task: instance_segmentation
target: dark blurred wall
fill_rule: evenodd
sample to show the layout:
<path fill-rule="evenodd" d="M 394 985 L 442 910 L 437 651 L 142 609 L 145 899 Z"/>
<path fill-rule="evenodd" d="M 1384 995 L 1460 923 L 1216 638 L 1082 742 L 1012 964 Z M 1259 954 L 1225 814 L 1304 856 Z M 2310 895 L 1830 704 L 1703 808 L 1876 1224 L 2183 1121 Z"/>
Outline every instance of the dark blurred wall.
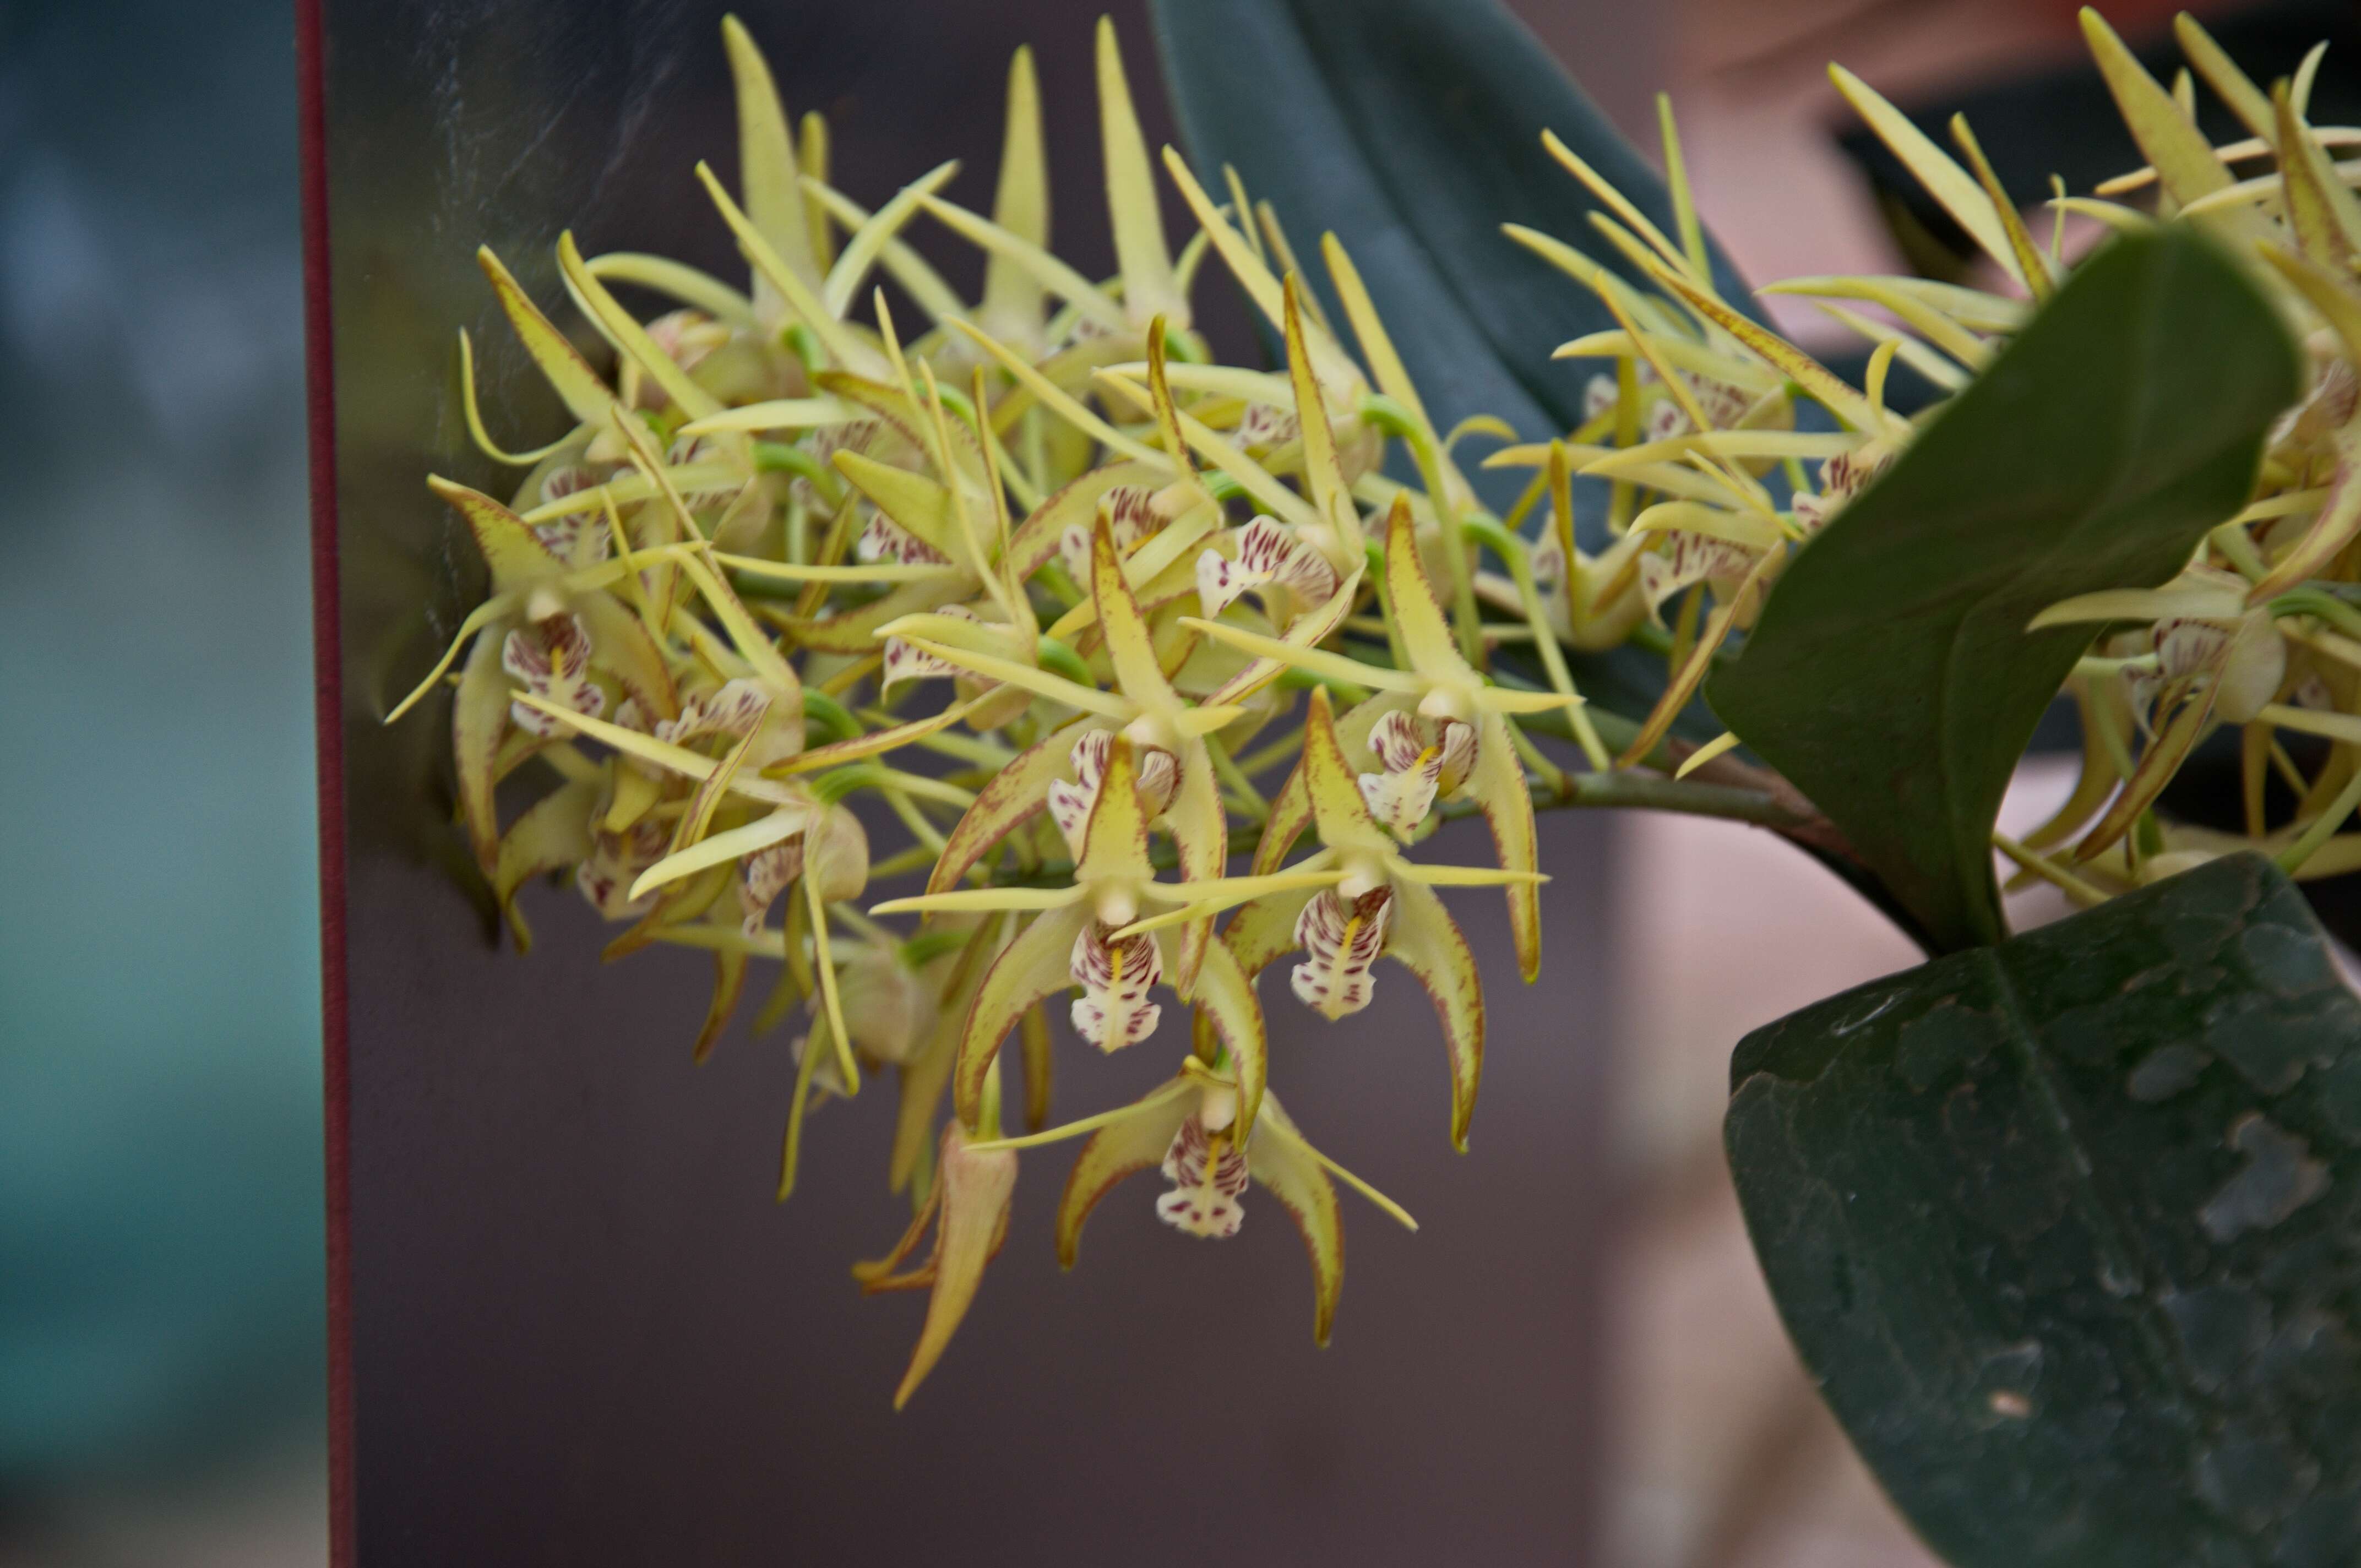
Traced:
<path fill-rule="evenodd" d="M 1596 818 L 1549 824 L 1543 983 L 1518 985 L 1496 897 L 1458 900 L 1490 987 L 1492 1047 L 1471 1157 L 1449 1153 L 1441 1046 L 1422 995 L 1399 970 L 1370 1013 L 1327 1027 L 1273 992 L 1275 1086 L 1311 1136 L 1421 1216 L 1411 1237 L 1347 1194 L 1351 1266 L 1333 1349 L 1310 1345 L 1308 1271 L 1279 1208 L 1249 1194 L 1246 1232 L 1224 1247 L 1197 1246 L 1155 1223 L 1145 1179 L 1102 1209 L 1071 1277 L 1054 1266 L 1048 1220 L 1068 1151 L 1027 1157 L 1011 1240 L 949 1356 L 905 1414 L 887 1408 L 921 1312 L 911 1298 L 862 1301 L 845 1265 L 884 1249 L 907 1215 L 881 1182 L 889 1093 L 827 1108 L 808 1131 L 803 1190 L 785 1210 L 770 1201 L 791 1072 L 783 1037 L 729 1036 L 704 1069 L 686 1059 L 708 967 L 686 952 L 598 966 L 599 931 L 570 891 L 529 905 L 542 940 L 528 960 L 493 950 L 451 848 L 440 715 L 377 725 L 481 586 L 469 547 L 421 487 L 428 469 L 492 482 L 459 426 L 452 334 L 463 323 L 497 350 L 488 375 L 502 433 L 537 441 L 557 416 L 508 344 L 469 253 L 489 240 L 545 301 L 557 297 L 547 247 L 570 224 L 590 249 L 631 244 L 740 271 L 688 170 L 699 155 L 730 174 L 734 147 L 716 4 L 329 4 L 329 110 L 346 719 L 357 1516 L 360 1563 L 903 1562 L 952 1552 L 977 1562 L 1552 1563 L 1585 1560 L 1593 1518 L 1603 1191 L 1587 1180 L 1602 1103 L 1609 839 Z M 1036 43 L 1050 122 L 1058 247 L 1086 271 L 1108 271 L 1087 51 L 1094 5 L 741 5 L 794 109 L 830 114 L 841 183 L 867 203 L 950 154 L 967 159 L 954 198 L 987 202 L 1008 52 Z M 1066 1046 L 1060 1114 L 1113 1105 L 1170 1070 L 1177 1036 L 1107 1060 Z M 1170 137 L 1141 6 L 1114 8 L 1153 141 Z M 1210 273 L 1198 296 L 1217 340 L 1244 346 L 1229 285 Z M 968 287 L 979 268 L 928 237 Z"/>
<path fill-rule="evenodd" d="M 317 1432 L 323 1362 L 316 920 L 291 41 L 282 5 L 115 3 L 0 7 L 0 407 L 10 433 L 6 507 L 0 509 L 0 791 L 10 822 L 0 844 L 0 1551 L 64 1489 L 181 1472 L 287 1428 Z"/>

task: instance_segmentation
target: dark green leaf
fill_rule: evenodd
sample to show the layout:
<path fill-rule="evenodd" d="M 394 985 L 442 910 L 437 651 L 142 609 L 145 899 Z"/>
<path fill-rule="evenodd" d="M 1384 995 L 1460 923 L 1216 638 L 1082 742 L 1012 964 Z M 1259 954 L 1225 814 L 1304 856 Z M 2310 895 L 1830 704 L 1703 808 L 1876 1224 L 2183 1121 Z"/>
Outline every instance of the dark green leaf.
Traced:
<path fill-rule="evenodd" d="M 1584 387 L 1606 362 L 1551 360 L 1558 344 L 1616 323 L 1589 291 L 1504 236 L 1501 225 L 1517 222 L 1557 237 L 1645 285 L 1587 222 L 1598 203 L 1541 147 L 1541 131 L 1551 128 L 1668 234 L 1676 232 L 1663 182 L 1532 36 L 1492 0 L 1155 0 L 1160 57 L 1191 162 L 1211 191 L 1220 192 L 1222 165 L 1235 165 L 1255 201 L 1270 200 L 1332 321 L 1345 322 L 1318 258 L 1319 236 L 1334 231 L 1354 258 L 1439 430 L 1477 412 L 1503 417 L 1527 439 L 1544 439 L 1581 424 Z M 1661 657 L 1628 648 L 1579 661 L 1575 671 L 1590 700 L 1634 716 L 1645 715 L 1666 682 Z M 1578 530 L 1587 549 L 1605 545 L 1604 487 L 1587 479 L 1576 485 Z M 1472 470 L 1469 477 L 1496 510 L 1514 501 L 1526 474 Z M 1716 281 L 1728 299 L 1745 301 L 1746 290 L 1716 247 Z"/>
<path fill-rule="evenodd" d="M 1726 1143 L 1750 1231 L 1788 1329 L 1831 1406 L 1893 1498 L 1936 1549 L 1964 1568 L 2139 1568 L 2194 1564 L 2323 1568 L 2361 1561 L 2361 1005 L 2344 986 L 2301 897 L 2268 861 L 2244 854 L 1999 945 L 1954 955 L 1818 1003 L 1749 1036 L 1736 1052 Z"/>
<path fill-rule="evenodd" d="M 2032 616 L 2054 601 L 2101 588 L 2156 586 L 2174 576 L 2209 528 L 2231 516 L 2247 498 L 2266 427 L 2298 390 L 2295 351 L 2270 307 L 2229 259 L 2182 229 L 2120 240 L 2083 267 L 1977 381 L 1947 406 L 1903 456 L 1799 554 L 1778 583 L 1742 654 L 1708 683 L 1708 701 L 1735 732 L 1826 812 L 1942 948 L 1994 941 L 2004 935 L 1988 838 L 2015 762 L 2091 635 L 2088 627 L 2025 633 Z"/>

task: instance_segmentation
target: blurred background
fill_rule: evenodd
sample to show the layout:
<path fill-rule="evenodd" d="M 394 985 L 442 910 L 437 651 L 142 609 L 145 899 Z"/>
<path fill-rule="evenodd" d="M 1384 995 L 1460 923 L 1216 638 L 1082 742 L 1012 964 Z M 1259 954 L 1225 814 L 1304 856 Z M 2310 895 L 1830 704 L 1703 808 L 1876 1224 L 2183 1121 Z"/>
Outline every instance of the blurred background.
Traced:
<path fill-rule="evenodd" d="M 0 942 L 0 1566 L 317 1563 L 325 1558 L 317 940 L 292 29 L 282 3 L 96 0 L 69 7 L 0 6 L 0 400 L 23 433 L 0 596 L 0 794 L 17 812 L 0 870 L 20 895 Z M 1728 1048 L 1745 1030 L 1916 957 L 1878 917 L 1777 841 L 1739 828 L 1639 817 L 1550 827 L 1601 898 L 1553 910 L 1553 981 L 1608 999 L 1586 1058 L 1527 1079 L 1536 1104 L 1519 1121 L 1503 1047 L 1478 1154 L 1400 1179 L 1429 1228 L 1413 1252 L 1355 1215 L 1355 1288 L 1307 1405 L 1268 1436 L 1282 1492 L 1318 1513 L 1419 1485 L 1419 1472 L 1338 1474 L 1339 1430 L 1384 1420 L 1350 1343 L 1433 1341 L 1457 1306 L 1538 1346 L 1531 1462 L 1464 1482 L 1471 1509 L 1494 1488 L 1540 1495 L 1555 1533 L 1490 1541 L 1485 1562 L 1587 1560 L 1620 1568 L 1915 1568 L 1927 1563 L 1859 1467 L 1797 1371 L 1749 1255 L 1717 1143 Z M 2112 168 L 2038 153 L 2096 141 L 2070 6 L 2055 0 L 1515 0 L 1520 12 L 1642 147 L 1653 149 L 1653 87 L 1673 92 L 1706 215 L 1750 278 L 1941 265 L 1941 236 L 1845 135 L 1822 65 L 1838 57 L 1908 108 L 1969 104 L 1989 147 L 2021 130 L 2031 181 L 2057 166 L 2080 186 Z M 743 0 L 788 83 L 854 83 L 820 99 L 848 148 L 839 176 L 865 203 L 945 155 L 956 126 L 991 162 L 1006 33 L 1042 44 L 1058 150 L 1061 248 L 1101 253 L 1080 58 L 1095 5 L 1029 0 L 972 38 L 940 32 L 955 6 L 891 1 L 861 13 Z M 385 1208 L 379 1288 L 412 1255 L 483 1261 L 504 1238 L 466 1230 L 467 1150 L 431 1149 L 412 1170 L 447 1177 L 407 1220 Z M 2201 8 L 2257 76 L 2282 74 L 2316 38 L 2354 38 L 2349 5 L 2283 0 Z M 467 137 L 483 104 L 452 89 L 435 145 L 353 141 L 368 157 L 522 206 L 549 202 L 533 170 L 477 168 Z M 631 72 L 685 59 L 710 77 L 719 52 L 700 6 L 692 37 L 670 52 L 613 60 L 561 126 L 593 150 L 628 130 Z M 1072 1332 L 1097 1333 L 1173 1251 L 1112 1235 L 1063 1290 Z M 1523 1259 L 1446 1250 L 1497 1221 L 1471 1206 L 1505 1189 L 1571 1181 L 1563 1224 Z M 357 322 L 373 352 L 418 335 L 438 367 L 453 326 L 481 313 L 429 292 L 377 299 Z M 382 1424 L 379 1486 L 435 1485 L 436 1412 L 368 1403 Z M 390 41 L 433 36 L 394 0 L 327 0 L 356 82 Z M 842 1225 L 799 1205 L 791 1249 L 840 1297 L 841 1259 L 875 1244 L 873 1203 Z M 548 1396 L 601 1352 L 586 1342 L 526 1370 L 455 1362 L 490 1405 Z M 806 1333 L 752 1266 L 691 1283 L 739 1296 L 709 1335 Z M 1300 1259 L 1278 1259 L 1285 1297 L 1238 1326 L 1282 1367 L 1301 1365 Z M 587 217 L 600 241 L 666 248 L 690 206 L 620 203 Z M 742 1174 L 771 1158 L 774 1107 L 748 1113 L 752 1155 L 695 1173 L 728 1234 Z M 899 105 L 887 91 L 914 68 L 864 43 L 879 30 L 961 46 Z M 1164 133 L 1147 33 L 1136 5 L 1116 7 L 1152 137 Z M 609 1088 L 678 1080 L 685 1055 L 621 1042 Z M 379 1384 L 455 1357 L 424 1329 L 376 1352 Z M 898 1356 L 803 1393 L 807 1405 L 859 1400 L 865 1423 Z M 592 1164 L 674 1158 L 593 1124 L 564 1157 Z M 350 223 L 339 245 L 426 246 L 463 267 L 476 231 L 386 236 Z M 986 1345 L 1046 1332 L 1005 1315 L 963 1336 L 976 1397 L 988 1397 Z M 1496 1040 L 1548 1025 L 1549 998 L 1497 986 Z M 407 446 L 348 461 L 345 483 L 416 488 Z M 845 1450 L 865 1465 L 939 1463 L 942 1432 Z M 579 29 L 663 30 L 668 6 L 578 6 Z M 1443 1369 L 1388 1368 L 1442 1409 L 1471 1397 Z M 488 960 L 405 952 L 394 991 Z M 2173 6 L 2131 0 L 2105 7 L 2127 37 L 2154 36 Z M 386 567 L 384 592 L 411 604 L 442 579 L 416 562 Z M 719 97 L 675 140 L 727 148 L 727 101 Z M 1035 1402 L 1097 1408 L 1073 1373 L 1026 1387 Z M 717 1080 L 684 1106 L 725 1136 L 732 1091 Z M 562 1498 L 599 1469 L 578 1442 L 543 1492 Z M 500 5 L 428 7 L 447 28 L 494 28 Z M 2034 817 L 2060 779 L 2032 765 L 2010 811 Z M 488 1091 L 524 1102 L 547 1086 L 533 1061 Z M 645 1377 L 695 1373 L 697 1363 L 636 1344 Z M 912 1324 L 870 1305 L 863 1343 L 900 1342 Z M 627 1235 L 674 1217 L 616 1208 L 596 1222 Z M 1257 1561 L 1310 1561 L 1318 1539 L 1279 1536 Z M 842 1116 L 815 1131 L 818 1158 L 852 1155 Z M 805 1475 L 863 1498 L 892 1475 Z M 347 416 L 401 423 L 414 409 L 399 394 Z M 1105 1360 L 1156 1353 L 1145 1321 Z M 1781 315 L 1806 341 L 1831 343 L 1808 314 Z M 759 1175 L 743 1223 L 772 1223 Z M 598 1255 L 558 1251 L 546 1266 L 588 1269 Z M 2321 88 L 2355 79 L 2340 46 Z M 1435 1140 L 1424 1080 L 1414 1133 Z M 412 892 L 441 874 L 412 854 Z M 507 1561 L 547 1560 L 522 1537 Z"/>
<path fill-rule="evenodd" d="M 0 790 L 12 816 L 0 852 L 12 909 L 0 922 L 0 1563 L 38 1564 L 317 1563 L 324 1557 L 319 1018 L 308 575 L 291 34 L 285 5 L 102 0 L 82 6 L 0 5 L 0 407 L 17 433 L 0 593 Z"/>

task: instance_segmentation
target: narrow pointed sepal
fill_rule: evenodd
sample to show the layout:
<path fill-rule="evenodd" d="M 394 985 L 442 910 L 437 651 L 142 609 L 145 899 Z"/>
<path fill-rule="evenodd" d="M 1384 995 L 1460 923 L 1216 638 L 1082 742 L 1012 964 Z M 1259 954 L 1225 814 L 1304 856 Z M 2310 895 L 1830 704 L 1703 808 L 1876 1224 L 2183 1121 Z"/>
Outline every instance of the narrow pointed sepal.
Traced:
<path fill-rule="evenodd" d="M 545 547 L 519 515 L 489 496 L 466 486 L 430 474 L 427 481 L 429 488 L 462 516 L 490 573 L 494 593 L 510 593 L 559 575 L 565 565 Z"/>
<path fill-rule="evenodd" d="M 463 823 L 478 864 L 488 877 L 496 875 L 499 832 L 494 794 L 499 745 L 508 722 L 511 689 L 501 664 L 509 626 L 498 623 L 479 632 L 463 669 L 453 707 L 454 757 Z"/>
<path fill-rule="evenodd" d="M 1095 1206 L 1125 1178 L 1160 1164 L 1183 1122 L 1196 1113 L 1198 1096 L 1192 1082 L 1178 1077 L 1147 1097 L 1126 1114 L 1098 1130 L 1083 1144 L 1070 1172 L 1060 1202 L 1055 1225 L 1057 1253 L 1061 1267 L 1071 1268 L 1076 1261 L 1082 1228 Z"/>
<path fill-rule="evenodd" d="M 1478 740 L 1475 766 L 1468 778 L 1468 789 L 1479 804 L 1491 832 L 1499 866 L 1506 871 L 1529 873 L 1537 872 L 1537 832 L 1532 797 L 1505 718 L 1489 712 L 1477 716 Z M 1505 889 L 1521 976 L 1529 984 L 1538 978 L 1541 950 L 1538 884 L 1524 881 Z"/>
<path fill-rule="evenodd" d="M 531 930 L 514 902 L 525 882 L 587 861 L 594 850 L 592 820 L 601 787 L 594 778 L 567 784 L 531 806 L 502 836 L 497 851 L 494 890 L 521 954 L 531 951 Z"/>
<path fill-rule="evenodd" d="M 1028 1009 L 1070 985 L 1072 945 L 1093 915 L 1086 905 L 1077 903 L 1041 913 L 994 960 L 967 1014 L 953 1073 L 954 1102 L 961 1120 L 972 1123 L 981 1113 L 985 1080 L 1005 1038 Z"/>
<path fill-rule="evenodd" d="M 1393 884 L 1394 905 L 1385 954 L 1410 969 L 1429 993 L 1442 1025 L 1452 1090 L 1451 1135 L 1454 1147 L 1464 1153 L 1482 1071 L 1485 1037 L 1485 1004 L 1476 962 L 1465 938 L 1438 896 L 1429 889 L 1405 879 Z"/>
<path fill-rule="evenodd" d="M 865 1291 L 888 1290 L 925 1281 L 931 1290 L 922 1332 L 893 1404 L 900 1410 L 939 1360 L 974 1297 L 985 1267 L 1005 1242 L 1018 1160 L 1014 1150 L 972 1150 L 964 1128 L 955 1120 L 945 1124 L 939 1148 L 934 1196 L 928 1201 L 937 1221 L 935 1245 L 927 1265 L 905 1277 L 866 1268 L 857 1272 Z M 896 1251 L 906 1257 L 907 1245 Z"/>
<path fill-rule="evenodd" d="M 1345 1269 L 1341 1212 L 1333 1183 L 1308 1143 L 1275 1101 L 1266 1100 L 1261 1128 L 1246 1144 L 1250 1173 L 1286 1208 L 1302 1237 L 1314 1278 L 1314 1342 L 1323 1347 L 1328 1343 Z"/>

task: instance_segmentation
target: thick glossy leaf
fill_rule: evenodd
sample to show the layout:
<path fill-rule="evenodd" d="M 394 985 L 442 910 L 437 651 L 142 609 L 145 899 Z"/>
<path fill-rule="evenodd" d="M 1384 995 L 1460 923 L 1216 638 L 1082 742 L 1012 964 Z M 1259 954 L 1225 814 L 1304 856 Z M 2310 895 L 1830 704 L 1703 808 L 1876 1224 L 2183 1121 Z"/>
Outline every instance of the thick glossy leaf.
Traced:
<path fill-rule="evenodd" d="M 2032 730 L 2089 641 L 2091 627 L 2024 631 L 2046 605 L 2098 588 L 2156 586 L 2173 576 L 2208 529 L 2233 515 L 2248 496 L 2266 426 L 2297 392 L 2296 355 L 2270 308 L 2227 258 L 2193 235 L 2167 230 L 2118 241 L 2076 273 L 2004 354 L 1865 492 L 1802 551 L 1779 581 L 1741 656 L 1708 681 L 1707 699 L 1730 728 L 1831 817 L 1941 950 L 1997 940 L 2004 934 L 1988 841 L 2001 796 Z"/>
<path fill-rule="evenodd" d="M 1210 192 L 1224 190 L 1223 165 L 1235 165 L 1254 202 L 1269 201 L 1333 322 L 1345 317 L 1317 258 L 1320 235 L 1334 231 L 1351 255 L 1438 430 L 1477 412 L 1501 416 L 1529 439 L 1573 430 L 1583 422 L 1583 388 L 1604 362 L 1552 360 L 1557 344 L 1617 324 L 1591 292 L 1502 234 L 1503 223 L 1521 224 L 1561 239 L 1639 285 L 1645 282 L 1587 221 L 1599 203 L 1542 148 L 1542 130 L 1553 131 L 1668 234 L 1678 228 L 1661 180 L 1530 32 L 1493 0 L 1158 0 L 1154 7 L 1161 59 L 1192 166 Z M 1575 661 L 1586 696 L 1618 711 L 1644 715 L 1665 683 L 1659 657 L 1626 649 Z M 1579 539 L 1588 550 L 1605 546 L 1605 486 L 1586 479 L 1576 486 Z M 1526 477 L 1521 472 L 1470 470 L 1469 478 L 1496 510 L 1510 505 Z M 1745 307 L 1745 287 L 1715 247 L 1715 280 L 1723 296 Z"/>
<path fill-rule="evenodd" d="M 2323 1567 L 2361 1561 L 2361 1004 L 2344 986 L 2301 895 L 2265 859 L 2249 855 L 2223 861 L 1993 948 L 1954 955 L 1825 1001 L 1752 1035 L 1737 1048 L 1726 1141 L 1748 1225 L 1788 1329 L 1832 1408 L 1894 1499 L 1936 1549 L 1962 1568 L 2147 1568 L 2164 1563 Z"/>

